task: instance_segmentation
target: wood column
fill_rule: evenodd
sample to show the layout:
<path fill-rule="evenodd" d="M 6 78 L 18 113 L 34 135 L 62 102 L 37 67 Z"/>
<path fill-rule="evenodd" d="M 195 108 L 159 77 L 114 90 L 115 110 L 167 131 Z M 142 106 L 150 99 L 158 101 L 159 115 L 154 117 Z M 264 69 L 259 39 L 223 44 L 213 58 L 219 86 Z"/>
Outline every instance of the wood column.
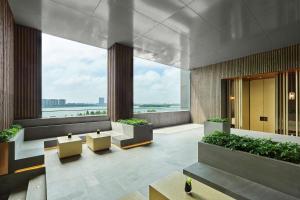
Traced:
<path fill-rule="evenodd" d="M 7 0 L 0 0 L 0 131 L 9 127 L 13 122 L 13 114 L 14 82 L 13 80 L 14 76 L 14 21 L 12 13 Z M 9 154 L 8 149 L 8 143 L 0 143 L 0 175 L 4 175 L 8 173 L 8 158 Z"/>
<path fill-rule="evenodd" d="M 14 84 L 13 80 L 14 76 L 13 77 L 14 71 L 14 56 L 13 58 L 14 52 L 14 21 L 12 13 L 7 0 L 0 0 L 0 131 L 7 128 L 12 124 L 13 120 L 13 112 Z"/>
<path fill-rule="evenodd" d="M 117 121 L 118 119 L 122 119 L 131 118 L 133 114 L 133 49 L 134 48 L 119 44 L 115 44 L 108 49 L 108 114 L 111 121 Z"/>
<path fill-rule="evenodd" d="M 41 62 L 41 31 L 31 28 L 19 25 L 15 25 L 15 52 L 14 59 L 15 63 L 14 82 L 15 87 L 14 110 L 14 115 L 15 119 L 21 119 L 40 118 L 41 116 Z"/>

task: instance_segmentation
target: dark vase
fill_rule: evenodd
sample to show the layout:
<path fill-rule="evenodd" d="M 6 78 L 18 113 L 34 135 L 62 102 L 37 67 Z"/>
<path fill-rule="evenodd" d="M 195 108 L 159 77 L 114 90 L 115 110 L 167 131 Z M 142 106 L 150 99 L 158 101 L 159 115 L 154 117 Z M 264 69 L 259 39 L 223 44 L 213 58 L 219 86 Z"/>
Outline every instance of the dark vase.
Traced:
<path fill-rule="evenodd" d="M 192 189 L 192 185 L 187 183 L 186 181 L 185 186 L 185 191 L 186 193 L 190 193 Z"/>

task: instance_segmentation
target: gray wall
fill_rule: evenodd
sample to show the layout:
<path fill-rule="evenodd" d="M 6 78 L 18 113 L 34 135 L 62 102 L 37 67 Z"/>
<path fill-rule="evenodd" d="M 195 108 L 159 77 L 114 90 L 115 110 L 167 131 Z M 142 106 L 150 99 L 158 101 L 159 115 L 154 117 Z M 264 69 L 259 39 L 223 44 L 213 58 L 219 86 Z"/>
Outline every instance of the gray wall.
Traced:
<path fill-rule="evenodd" d="M 14 123 L 22 125 L 24 127 L 28 127 L 45 126 L 54 125 L 71 124 L 88 122 L 107 121 L 109 121 L 109 117 L 107 116 L 89 116 L 85 117 L 77 117 L 59 118 L 47 118 L 33 119 L 15 120 Z"/>
<path fill-rule="evenodd" d="M 70 132 L 74 134 L 83 134 L 89 132 L 95 132 L 97 128 L 103 131 L 111 130 L 111 122 L 107 116 L 94 116 L 90 117 L 81 117 L 59 118 L 31 119 L 21 120 L 16 120 L 15 123 L 20 124 L 25 128 L 24 140 L 34 140 L 39 139 L 54 138 L 59 136 L 63 136 Z M 178 111 L 176 112 L 169 112 L 151 113 L 135 114 L 134 117 L 137 118 L 145 119 L 152 123 L 155 128 L 164 127 L 183 124 L 190 123 L 191 119 L 190 115 L 190 111 Z"/>
<path fill-rule="evenodd" d="M 168 112 L 150 113 L 134 114 L 135 119 L 136 118 L 145 119 L 153 124 L 154 128 L 165 127 L 175 125 L 177 125 L 189 123 L 191 122 L 190 111 L 178 111 L 176 112 Z"/>
<path fill-rule="evenodd" d="M 30 140 L 50 138 L 67 135 L 67 133 L 80 134 L 91 132 L 95 132 L 97 128 L 104 131 L 111 130 L 111 124 L 109 118 L 106 116 L 92 116 L 90 117 L 81 117 L 59 118 L 54 118 L 36 119 L 16 120 L 15 123 L 20 124 L 25 128 L 25 135 L 24 140 Z"/>

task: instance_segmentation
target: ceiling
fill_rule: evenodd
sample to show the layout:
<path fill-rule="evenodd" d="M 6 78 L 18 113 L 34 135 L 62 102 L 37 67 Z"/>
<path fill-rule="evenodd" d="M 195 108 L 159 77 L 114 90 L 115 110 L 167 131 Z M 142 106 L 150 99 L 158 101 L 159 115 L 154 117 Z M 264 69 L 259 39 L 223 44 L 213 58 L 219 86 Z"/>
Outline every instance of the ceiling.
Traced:
<path fill-rule="evenodd" d="M 46 33 L 87 44 L 103 48 L 107 48 L 116 42 L 129 45 L 134 47 L 135 56 L 151 60 L 165 64 L 186 69 L 191 69 L 231 59 L 286 46 L 300 42 L 300 0 L 9 0 L 16 22 L 20 24 L 36 28 Z"/>

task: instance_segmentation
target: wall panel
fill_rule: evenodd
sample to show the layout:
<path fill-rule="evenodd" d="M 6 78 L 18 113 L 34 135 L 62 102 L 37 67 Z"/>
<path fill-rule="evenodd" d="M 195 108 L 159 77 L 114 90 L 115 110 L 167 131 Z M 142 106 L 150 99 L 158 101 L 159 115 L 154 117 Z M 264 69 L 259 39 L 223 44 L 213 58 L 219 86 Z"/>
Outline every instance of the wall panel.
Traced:
<path fill-rule="evenodd" d="M 41 31 L 31 28 L 19 25 L 15 25 L 15 52 L 14 56 L 15 66 L 14 78 L 15 90 L 15 95 L 14 102 L 15 106 L 14 111 L 14 115 L 15 119 L 24 119 L 41 118 L 41 52 Z"/>
<path fill-rule="evenodd" d="M 193 122 L 198 123 L 204 122 L 207 118 L 215 116 L 221 116 L 221 79 L 239 77 L 257 74 L 286 71 L 287 70 L 298 68 L 300 67 L 300 45 L 299 44 L 291 46 L 285 48 L 277 49 L 267 52 L 251 55 L 237 59 L 211 65 L 205 66 L 192 70 L 191 75 L 191 114 Z"/>
<path fill-rule="evenodd" d="M 13 108 L 14 88 L 13 78 L 14 68 L 14 61 L 13 57 L 14 53 L 14 21 L 12 13 L 8 4 L 7 0 L 0 0 L 0 130 L 2 130 L 9 127 L 13 120 L 13 112 L 14 106 Z"/>

